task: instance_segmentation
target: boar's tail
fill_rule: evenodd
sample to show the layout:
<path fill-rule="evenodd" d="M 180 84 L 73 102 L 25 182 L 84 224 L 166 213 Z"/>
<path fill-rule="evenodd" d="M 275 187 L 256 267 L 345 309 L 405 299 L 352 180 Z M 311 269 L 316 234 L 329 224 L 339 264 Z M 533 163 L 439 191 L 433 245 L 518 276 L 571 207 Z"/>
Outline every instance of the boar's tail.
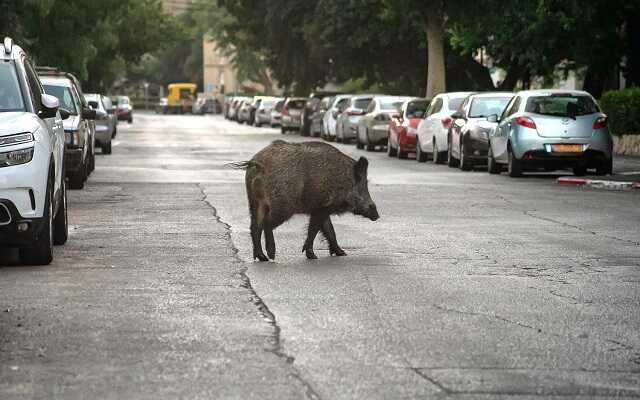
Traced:
<path fill-rule="evenodd" d="M 248 160 L 250 161 L 243 161 L 225 164 L 231 168 L 236 169 L 241 169 L 245 170 L 254 167 L 258 170 L 260 171 L 264 169 L 262 165 L 259 163 L 254 161 Z"/>

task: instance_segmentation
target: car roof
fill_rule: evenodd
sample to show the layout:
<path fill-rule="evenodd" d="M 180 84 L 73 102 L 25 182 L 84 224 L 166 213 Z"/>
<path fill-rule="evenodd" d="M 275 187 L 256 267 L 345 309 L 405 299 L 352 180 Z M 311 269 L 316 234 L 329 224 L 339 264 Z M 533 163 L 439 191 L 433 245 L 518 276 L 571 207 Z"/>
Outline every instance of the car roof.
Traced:
<path fill-rule="evenodd" d="M 70 87 L 74 84 L 70 78 L 61 76 L 48 76 L 44 75 L 46 76 L 39 76 L 40 79 L 43 85 L 50 85 L 57 86 Z"/>
<path fill-rule="evenodd" d="M 16 60 L 16 61 L 20 60 L 22 55 L 27 53 L 19 46 L 14 43 L 12 39 L 6 37 L 0 44 L 0 58 L 4 60 Z M 10 46 L 10 50 L 8 53 L 6 50 L 5 43 Z"/>
<path fill-rule="evenodd" d="M 474 93 L 469 96 L 476 98 L 479 97 L 513 97 L 517 94 L 513 92 L 481 92 L 479 93 Z"/>
<path fill-rule="evenodd" d="M 591 96 L 588 92 L 579 90 L 550 89 L 537 89 L 535 90 L 526 90 L 518 92 L 517 95 L 526 97 L 533 96 L 546 96 L 556 94 L 584 95 Z"/>
<path fill-rule="evenodd" d="M 440 93 L 438 96 L 442 95 L 452 98 L 466 97 L 470 95 L 476 93 L 474 92 L 468 91 L 470 92 L 452 92 Z"/>

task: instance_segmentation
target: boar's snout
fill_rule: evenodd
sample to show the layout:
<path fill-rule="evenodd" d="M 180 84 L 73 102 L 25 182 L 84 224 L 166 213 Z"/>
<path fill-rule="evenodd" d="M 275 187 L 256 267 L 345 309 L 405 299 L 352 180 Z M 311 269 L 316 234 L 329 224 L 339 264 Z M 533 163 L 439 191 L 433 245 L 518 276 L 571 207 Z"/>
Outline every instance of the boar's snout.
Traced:
<path fill-rule="evenodd" d="M 379 219 L 379 217 L 380 217 L 376 207 L 375 204 L 371 204 L 368 209 L 365 215 L 368 218 L 372 221 L 375 221 Z"/>

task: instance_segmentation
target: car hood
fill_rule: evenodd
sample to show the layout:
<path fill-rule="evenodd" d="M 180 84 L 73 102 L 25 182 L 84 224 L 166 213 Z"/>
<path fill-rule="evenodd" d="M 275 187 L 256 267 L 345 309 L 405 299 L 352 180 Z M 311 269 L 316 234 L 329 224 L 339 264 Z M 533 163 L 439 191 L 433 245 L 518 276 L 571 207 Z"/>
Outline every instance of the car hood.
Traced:
<path fill-rule="evenodd" d="M 6 136 L 26 132 L 33 133 L 41 126 L 37 116 L 31 113 L 25 112 L 4 112 L 0 114 L 0 136 Z"/>
<path fill-rule="evenodd" d="M 79 126 L 80 121 L 80 117 L 77 115 L 70 115 L 69 118 L 63 121 L 64 130 L 77 130 Z"/>

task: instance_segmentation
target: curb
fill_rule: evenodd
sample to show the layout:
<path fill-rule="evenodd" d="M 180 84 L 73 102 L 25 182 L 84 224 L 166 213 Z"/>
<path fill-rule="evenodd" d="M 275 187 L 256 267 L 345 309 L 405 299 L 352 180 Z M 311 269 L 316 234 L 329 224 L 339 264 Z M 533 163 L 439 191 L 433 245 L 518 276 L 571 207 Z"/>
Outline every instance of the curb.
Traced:
<path fill-rule="evenodd" d="M 557 179 L 558 185 L 587 187 L 597 189 L 617 191 L 640 190 L 640 182 L 628 181 L 621 181 L 603 180 L 583 178 L 567 177 L 561 177 Z"/>

